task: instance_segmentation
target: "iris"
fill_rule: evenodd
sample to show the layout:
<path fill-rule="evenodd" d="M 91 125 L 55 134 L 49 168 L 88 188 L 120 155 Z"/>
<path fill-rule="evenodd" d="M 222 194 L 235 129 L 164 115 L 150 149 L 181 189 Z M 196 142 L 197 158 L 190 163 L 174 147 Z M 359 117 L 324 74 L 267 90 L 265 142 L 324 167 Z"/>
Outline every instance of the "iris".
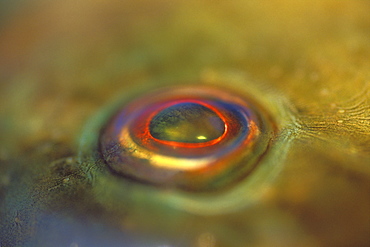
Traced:
<path fill-rule="evenodd" d="M 100 138 L 100 151 L 106 163 L 112 172 L 123 178 L 128 178 L 144 183 L 187 190 L 194 190 L 198 191 L 219 189 L 232 184 L 240 178 L 250 172 L 256 164 L 256 160 L 268 146 L 265 138 L 260 142 L 260 133 L 266 129 L 263 118 L 257 113 L 255 106 L 245 98 L 220 89 L 197 86 L 181 86 L 183 87 L 167 88 L 145 94 L 123 104 L 102 130 Z"/>

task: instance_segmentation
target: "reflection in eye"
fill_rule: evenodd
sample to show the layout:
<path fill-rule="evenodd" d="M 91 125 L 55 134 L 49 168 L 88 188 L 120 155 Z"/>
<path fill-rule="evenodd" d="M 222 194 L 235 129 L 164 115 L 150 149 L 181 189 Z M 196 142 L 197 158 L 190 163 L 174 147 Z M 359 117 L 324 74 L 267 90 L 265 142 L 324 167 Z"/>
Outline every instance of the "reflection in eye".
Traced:
<path fill-rule="evenodd" d="M 230 186 L 253 170 L 256 165 L 256 157 L 261 156 L 267 150 L 269 138 L 260 132 L 266 132 L 270 125 L 259 113 L 263 109 L 258 109 L 244 98 L 215 88 L 194 86 L 165 89 L 146 94 L 125 104 L 103 129 L 100 139 L 100 149 L 103 157 L 108 166 L 117 174 L 142 182 L 157 185 L 195 191 L 201 191 L 219 189 Z"/>
<path fill-rule="evenodd" d="M 226 133 L 228 125 L 225 122 L 222 115 L 218 116 L 218 114 L 209 108 L 197 102 L 192 103 L 191 99 L 183 102 L 174 102 L 174 105 L 167 108 L 159 112 L 150 120 L 149 133 L 156 139 L 164 141 L 172 141 L 173 145 L 188 143 L 207 143 L 210 141 L 222 139 L 224 133 Z"/>

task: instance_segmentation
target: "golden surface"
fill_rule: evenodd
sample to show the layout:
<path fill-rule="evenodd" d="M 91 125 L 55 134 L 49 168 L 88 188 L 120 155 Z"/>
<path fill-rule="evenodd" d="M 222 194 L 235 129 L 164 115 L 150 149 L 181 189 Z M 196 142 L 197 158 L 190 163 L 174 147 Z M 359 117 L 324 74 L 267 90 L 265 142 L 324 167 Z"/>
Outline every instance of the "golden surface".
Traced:
<path fill-rule="evenodd" d="M 168 0 L 106 1 L 92 0 L 32 1 L 6 15 L 2 14 L 0 35 L 0 246 L 131 246 L 133 239 L 140 240 L 143 246 L 197 246 L 201 247 L 230 246 L 368 246 L 370 242 L 370 77 L 370 2 L 365 0 L 336 0 L 216 1 L 196 0 L 180 1 Z M 275 175 L 267 181 L 260 179 L 261 194 L 251 203 L 242 204 L 250 195 L 238 194 L 238 206 L 229 211 L 220 207 L 214 213 L 199 209 L 185 210 L 192 203 L 185 200 L 184 208 L 171 195 L 179 192 L 139 186 L 131 181 L 129 189 L 109 186 L 109 175 L 104 189 L 99 187 L 100 177 L 89 179 L 89 172 L 78 170 L 81 163 L 94 162 L 78 155 L 80 139 L 86 124 L 114 98 L 119 98 L 135 86 L 143 91 L 161 86 L 160 81 L 184 81 L 195 79 L 201 82 L 222 81 L 227 87 L 252 93 L 255 99 L 270 103 L 266 108 L 271 109 L 279 129 L 268 164 L 279 168 Z M 126 190 L 128 195 L 123 198 L 108 197 L 113 190 Z M 152 194 L 149 205 L 140 190 L 162 191 Z M 285 143 L 290 143 L 283 158 L 274 156 Z"/>

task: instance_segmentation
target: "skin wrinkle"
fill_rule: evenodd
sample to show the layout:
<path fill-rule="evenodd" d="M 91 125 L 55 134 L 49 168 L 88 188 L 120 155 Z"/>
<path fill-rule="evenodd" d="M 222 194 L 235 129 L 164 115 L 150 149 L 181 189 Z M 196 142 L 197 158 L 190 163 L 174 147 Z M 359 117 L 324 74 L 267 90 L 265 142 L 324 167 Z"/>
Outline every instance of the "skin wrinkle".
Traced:
<path fill-rule="evenodd" d="M 323 0 L 301 1 L 292 0 L 260 1 L 159 0 L 121 1 L 116 0 L 54 1 L 34 0 L 14 10 L 12 15 L 0 14 L 0 87 L 0 246 L 226 246 L 367 246 L 370 241 L 370 92 L 369 2 L 358 0 Z M 111 174 L 91 144 L 99 134 L 99 126 L 109 119 L 114 99 L 136 95 L 170 84 L 185 84 L 189 82 L 225 87 L 238 93 L 249 95 L 270 114 L 278 130 L 268 151 L 255 170 L 233 190 L 228 191 L 234 196 L 183 193 L 165 188 L 155 188 L 129 181 L 116 186 L 122 178 Z M 271 176 L 259 176 L 264 169 L 271 172 Z M 226 205 L 223 211 L 218 205 Z M 90 131 L 91 135 L 81 134 Z"/>

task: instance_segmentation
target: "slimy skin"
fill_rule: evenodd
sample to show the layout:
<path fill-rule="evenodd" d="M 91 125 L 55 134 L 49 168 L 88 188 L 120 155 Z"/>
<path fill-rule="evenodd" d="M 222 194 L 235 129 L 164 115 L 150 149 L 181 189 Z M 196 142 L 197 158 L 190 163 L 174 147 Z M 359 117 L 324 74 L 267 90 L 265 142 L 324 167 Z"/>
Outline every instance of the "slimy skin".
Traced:
<path fill-rule="evenodd" d="M 48 1 L 36 0 L 0 14 L 0 246 L 185 246 L 208 247 L 273 246 L 368 246 L 370 241 L 370 35 L 369 2 L 360 0 L 262 1 L 168 1 L 164 0 L 118 1 L 112 0 Z M 99 136 L 103 127 L 123 104 L 152 91 L 167 87 L 185 85 L 215 87 L 251 100 L 271 124 L 271 130 L 264 132 L 268 148 L 258 148 L 250 154 L 248 162 L 256 164 L 255 169 L 236 181 L 232 187 L 210 192 L 185 191 L 143 183 L 117 175 L 107 167 L 99 151 Z M 4 9 L 11 5 L 3 3 Z"/>

